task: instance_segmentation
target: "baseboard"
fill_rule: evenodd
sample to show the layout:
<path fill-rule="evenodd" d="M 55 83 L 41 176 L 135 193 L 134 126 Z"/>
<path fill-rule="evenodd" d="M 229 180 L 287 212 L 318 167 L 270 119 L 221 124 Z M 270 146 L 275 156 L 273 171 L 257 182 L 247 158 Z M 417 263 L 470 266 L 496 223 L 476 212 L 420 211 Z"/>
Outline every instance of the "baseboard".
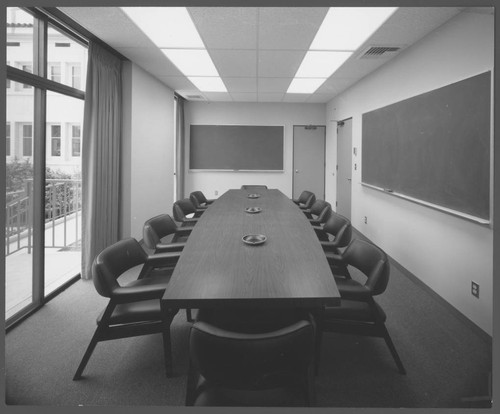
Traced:
<path fill-rule="evenodd" d="M 489 345 L 492 346 L 492 336 L 490 335 L 472 321 L 452 305 L 416 276 L 395 260 L 389 256 L 391 263 L 406 277 L 416 285 L 418 286 L 444 307 L 450 311 L 454 316 L 470 328 L 479 337 Z M 353 232 L 359 238 L 367 241 L 373 243 L 371 240 L 358 230 L 353 227 Z"/>

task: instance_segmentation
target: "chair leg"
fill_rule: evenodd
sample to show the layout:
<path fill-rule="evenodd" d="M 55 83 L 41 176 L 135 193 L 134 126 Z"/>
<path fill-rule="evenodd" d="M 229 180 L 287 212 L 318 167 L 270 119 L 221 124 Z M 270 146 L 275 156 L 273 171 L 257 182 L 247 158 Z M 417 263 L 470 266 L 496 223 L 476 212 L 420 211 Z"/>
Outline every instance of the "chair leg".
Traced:
<path fill-rule="evenodd" d="M 99 327 L 98 327 L 95 332 L 79 365 L 75 374 L 73 378 L 73 380 L 80 380 L 83 372 L 96 346 L 99 341 Z"/>
<path fill-rule="evenodd" d="M 192 406 L 194 405 L 195 393 L 198 380 L 191 359 L 189 359 L 189 365 L 187 378 L 186 391 L 185 405 L 188 406 Z"/>
<path fill-rule="evenodd" d="M 314 366 L 314 371 L 317 376 L 319 369 L 319 365 L 320 361 L 322 340 L 324 323 L 324 308 L 319 309 L 315 309 L 313 312 L 315 324 L 315 335 Z"/>
<path fill-rule="evenodd" d="M 381 324 L 381 329 L 383 336 L 383 337 L 391 353 L 401 375 L 406 375 L 406 371 L 400 358 L 397 352 L 393 342 L 386 327 L 385 328 L 385 324 Z"/>
<path fill-rule="evenodd" d="M 316 397 L 314 379 L 315 374 L 317 371 L 317 367 L 315 363 L 315 367 L 312 363 L 307 370 L 306 390 L 306 394 L 307 402 L 308 406 L 313 407 L 316 405 Z"/>
<path fill-rule="evenodd" d="M 167 379 L 173 376 L 173 368 L 172 349 L 171 342 L 170 327 L 173 320 L 178 311 L 166 308 L 161 305 L 163 316 L 164 324 L 164 328 L 162 331 L 164 350 L 165 367 Z"/>

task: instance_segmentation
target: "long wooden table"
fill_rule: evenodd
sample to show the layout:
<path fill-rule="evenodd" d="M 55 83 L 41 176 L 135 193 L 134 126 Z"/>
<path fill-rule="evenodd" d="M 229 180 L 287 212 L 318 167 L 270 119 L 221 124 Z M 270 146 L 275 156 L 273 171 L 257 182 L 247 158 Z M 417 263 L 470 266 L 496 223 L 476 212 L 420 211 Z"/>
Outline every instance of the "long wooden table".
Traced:
<path fill-rule="evenodd" d="M 203 214 L 191 233 L 162 299 L 162 306 L 169 308 L 197 308 L 226 306 L 297 307 L 315 308 L 326 305 L 335 306 L 340 305 L 340 296 L 324 253 L 315 232 L 303 213 L 291 200 L 278 190 L 257 189 L 253 190 L 229 190 L 213 203 Z M 243 243 L 242 237 L 248 234 L 265 234 L 268 240 L 262 245 L 253 246 Z M 245 213 L 245 207 L 260 206 L 263 212 L 255 214 Z M 247 194 L 256 192 L 262 195 L 259 199 L 249 199 Z"/>

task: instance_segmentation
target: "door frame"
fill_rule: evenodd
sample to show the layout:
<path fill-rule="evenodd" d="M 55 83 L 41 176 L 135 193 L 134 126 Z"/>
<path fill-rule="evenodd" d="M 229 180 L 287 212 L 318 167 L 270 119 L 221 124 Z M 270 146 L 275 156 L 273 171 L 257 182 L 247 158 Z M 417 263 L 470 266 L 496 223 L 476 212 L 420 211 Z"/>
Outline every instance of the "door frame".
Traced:
<path fill-rule="evenodd" d="M 342 127 L 346 121 L 351 121 L 351 147 L 349 152 L 351 157 L 351 173 L 352 171 L 352 158 L 353 152 L 352 154 L 353 149 L 352 140 L 352 128 L 353 116 L 348 117 L 341 120 L 337 121 L 337 127 L 336 125 L 337 132 L 337 136 L 336 151 L 337 155 L 336 160 L 336 209 L 337 212 L 339 197 L 339 175 L 338 171 L 339 161 L 339 154 L 338 127 L 340 126 Z M 350 208 L 349 217 L 352 213 L 352 172 L 351 174 L 350 185 L 351 189 L 350 194 Z M 351 217 L 348 218 L 351 219 Z"/>
<path fill-rule="evenodd" d="M 322 192 L 323 190 L 323 200 L 325 197 L 326 191 L 326 125 L 310 124 L 294 124 L 292 127 L 292 183 L 291 181 L 292 187 L 292 198 L 294 197 L 293 192 L 294 188 L 295 172 L 295 152 L 294 131 L 295 127 L 313 128 L 322 127 L 325 129 L 324 133 L 323 146 L 323 174 L 324 178 Z"/>

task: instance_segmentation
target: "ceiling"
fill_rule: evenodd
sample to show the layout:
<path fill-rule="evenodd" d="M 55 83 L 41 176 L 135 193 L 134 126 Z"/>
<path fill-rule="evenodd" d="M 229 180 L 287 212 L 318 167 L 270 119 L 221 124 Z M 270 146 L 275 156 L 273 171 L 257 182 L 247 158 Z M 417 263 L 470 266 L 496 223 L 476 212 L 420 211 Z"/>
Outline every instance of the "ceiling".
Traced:
<path fill-rule="evenodd" d="M 62 7 L 59 9 L 133 62 L 150 73 L 186 99 L 200 101 L 269 102 L 294 102 L 325 103 L 391 59 L 462 11 L 482 12 L 481 9 L 457 7 L 401 7 L 313 94 L 286 94 L 287 89 L 329 8 L 307 7 L 189 7 L 188 10 L 209 53 L 227 89 L 227 93 L 201 92 L 184 76 L 119 7 Z M 400 47 L 399 51 L 367 57 L 363 53 L 372 46 Z"/>

